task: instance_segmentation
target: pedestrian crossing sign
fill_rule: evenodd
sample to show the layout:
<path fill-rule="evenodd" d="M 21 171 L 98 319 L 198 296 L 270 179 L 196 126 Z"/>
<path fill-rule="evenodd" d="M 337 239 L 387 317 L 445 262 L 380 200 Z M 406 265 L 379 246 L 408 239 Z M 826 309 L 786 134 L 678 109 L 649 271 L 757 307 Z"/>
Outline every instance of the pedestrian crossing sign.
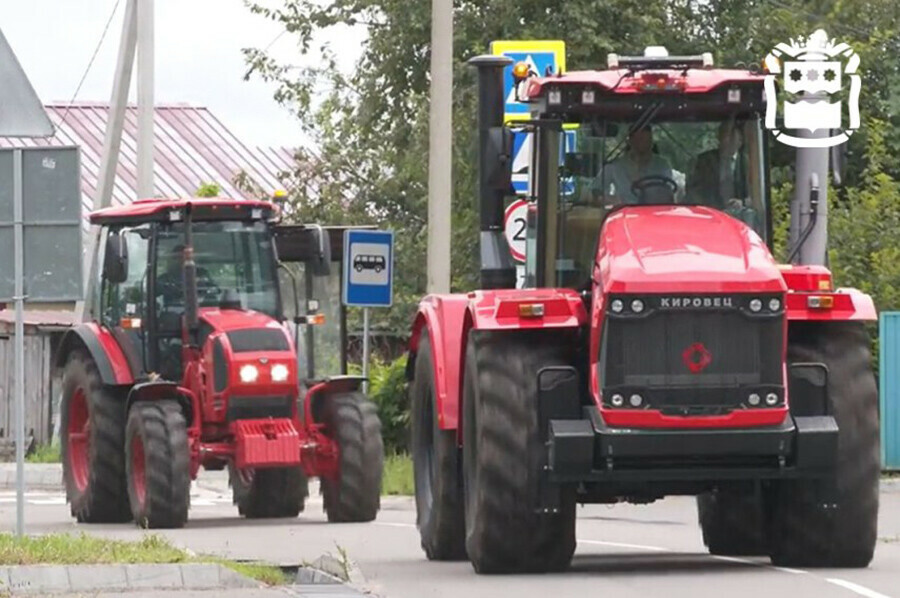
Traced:
<path fill-rule="evenodd" d="M 504 69 L 505 121 L 518 120 L 531 118 L 528 105 L 516 100 L 512 71 L 513 65 L 519 62 L 526 62 L 537 75 L 541 77 L 565 71 L 565 42 L 558 40 L 516 40 L 512 41 L 495 41 L 491 43 L 490 50 L 492 54 L 506 56 L 514 61 Z"/>

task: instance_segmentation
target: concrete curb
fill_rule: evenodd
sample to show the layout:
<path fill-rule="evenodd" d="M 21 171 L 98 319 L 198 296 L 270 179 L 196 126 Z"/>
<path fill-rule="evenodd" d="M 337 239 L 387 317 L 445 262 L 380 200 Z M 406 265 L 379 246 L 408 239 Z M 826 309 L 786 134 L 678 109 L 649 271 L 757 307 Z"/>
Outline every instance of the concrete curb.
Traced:
<path fill-rule="evenodd" d="M 218 564 L 113 564 L 109 565 L 87 565 L 73 566 L 41 565 L 0 567 L 0 589 L 8 590 L 13 594 L 34 594 L 142 590 L 197 590 L 259 588 L 260 584 Z"/>
<path fill-rule="evenodd" d="M 61 464 L 56 463 L 46 464 L 37 464 L 27 463 L 24 468 L 25 476 L 25 485 L 26 491 L 34 490 L 57 491 L 63 491 L 64 489 Z M 16 489 L 16 463 L 0 463 L 0 489 L 12 490 Z"/>

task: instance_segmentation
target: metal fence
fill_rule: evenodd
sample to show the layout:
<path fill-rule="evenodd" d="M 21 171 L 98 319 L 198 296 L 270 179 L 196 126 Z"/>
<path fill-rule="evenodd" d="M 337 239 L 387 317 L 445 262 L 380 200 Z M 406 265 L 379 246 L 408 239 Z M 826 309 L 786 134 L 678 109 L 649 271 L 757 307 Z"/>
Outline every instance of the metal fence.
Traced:
<path fill-rule="evenodd" d="M 900 312 L 884 312 L 880 314 L 879 331 L 879 362 L 882 462 L 885 469 L 900 470 Z"/>

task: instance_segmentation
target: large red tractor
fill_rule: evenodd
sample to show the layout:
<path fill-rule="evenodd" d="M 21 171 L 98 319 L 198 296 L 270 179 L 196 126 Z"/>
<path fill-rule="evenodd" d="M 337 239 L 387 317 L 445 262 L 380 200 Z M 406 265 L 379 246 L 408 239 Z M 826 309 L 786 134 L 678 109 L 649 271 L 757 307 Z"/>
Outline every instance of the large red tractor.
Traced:
<path fill-rule="evenodd" d="M 383 457 L 380 424 L 374 405 L 360 392 L 360 377 L 317 378 L 315 339 L 332 341 L 331 359 L 337 362 L 341 348 L 324 330 L 322 310 L 339 294 L 315 296 L 314 292 L 328 292 L 332 278 L 329 235 L 322 227 L 291 227 L 276 233 L 277 206 L 268 202 L 215 199 L 196 200 L 147 200 L 94 212 L 90 222 L 103 227 L 85 307 L 85 322 L 69 331 L 61 342 L 56 364 L 63 369 L 62 452 L 65 483 L 72 514 L 81 522 L 121 522 L 130 520 L 149 528 L 183 527 L 188 517 L 191 481 L 202 467 L 213 470 L 228 468 L 236 506 L 247 518 L 296 517 L 303 509 L 310 476 L 319 476 L 329 521 L 369 521 L 378 511 Z M 292 255 L 292 269 L 280 261 L 276 245 L 284 245 Z M 283 306 L 282 287 L 294 300 Z M 333 327 L 343 326 L 344 318 L 330 318 Z M 297 279 L 302 276 L 304 292 L 298 290 Z"/>
<path fill-rule="evenodd" d="M 764 77 L 751 71 L 712 68 L 710 56 L 611 56 L 608 70 L 536 75 L 523 62 L 514 68 L 520 99 L 531 107 L 531 119 L 504 123 L 504 70 L 511 61 L 498 55 L 474 58 L 479 77 L 481 289 L 467 294 L 432 295 L 422 299 L 412 332 L 409 365 L 418 528 L 428 559 L 469 559 L 478 573 L 565 570 L 574 554 L 576 503 L 648 503 L 668 495 L 696 495 L 704 541 L 718 555 L 767 555 L 779 565 L 862 567 L 870 563 L 875 545 L 879 486 L 879 421 L 866 324 L 877 317 L 871 298 L 855 290 L 834 288 L 830 272 L 821 266 L 778 265 L 773 257 L 767 138 L 762 122 Z M 512 128 L 528 133 L 531 152 L 523 288 L 516 289 L 516 272 L 504 234 L 504 202 L 511 197 Z M 814 221 L 818 190 L 812 189 L 806 225 L 795 227 L 803 244 Z"/>

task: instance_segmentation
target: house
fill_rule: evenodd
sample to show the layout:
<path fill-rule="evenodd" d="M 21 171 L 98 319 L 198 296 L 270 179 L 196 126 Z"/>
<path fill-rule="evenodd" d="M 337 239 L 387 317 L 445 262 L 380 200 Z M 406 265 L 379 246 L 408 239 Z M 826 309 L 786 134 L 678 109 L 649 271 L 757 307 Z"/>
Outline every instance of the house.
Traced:
<path fill-rule="evenodd" d="M 268 194 L 287 185 L 295 163 L 293 150 L 286 148 L 249 147 L 227 129 L 207 108 L 180 104 L 156 106 L 154 113 L 154 165 L 155 197 L 190 197 L 205 183 L 217 183 L 223 196 L 249 199 L 254 197 L 253 189 Z M 50 365 L 53 353 L 63 332 L 74 322 L 74 304 L 29 306 L 26 315 L 26 388 L 26 433 L 34 437 L 36 443 L 50 442 L 60 383 L 51 379 Z M 43 146 L 79 146 L 81 150 L 81 190 L 84 215 L 92 209 L 98 185 L 103 144 L 109 113 L 108 103 L 78 102 L 71 104 L 50 104 L 44 107 L 55 128 L 55 136 L 47 138 L 0 138 L 0 148 Z M 12 436 L 13 410 L 13 329 L 15 314 L 11 308 L 0 311 L 0 440 Z M 112 199 L 114 205 L 129 203 L 136 198 L 137 108 L 129 105 L 126 115 Z M 245 181 L 244 185 L 236 184 L 238 177 Z M 90 229 L 85 218 L 85 231 Z"/>

